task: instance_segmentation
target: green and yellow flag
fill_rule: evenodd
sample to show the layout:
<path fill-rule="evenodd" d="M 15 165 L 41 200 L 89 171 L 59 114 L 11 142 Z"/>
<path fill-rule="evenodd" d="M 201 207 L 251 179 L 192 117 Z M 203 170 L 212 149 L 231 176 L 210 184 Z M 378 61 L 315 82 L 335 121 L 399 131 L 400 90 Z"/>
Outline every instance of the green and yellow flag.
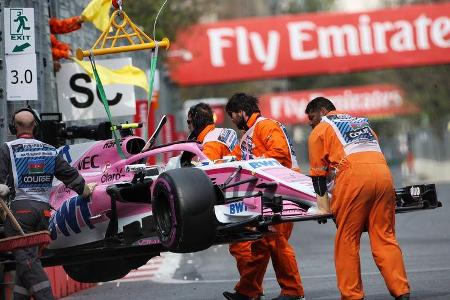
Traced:
<path fill-rule="evenodd" d="M 109 25 L 110 16 L 111 0 L 92 0 L 86 7 L 81 14 L 83 20 L 91 22 L 95 25 L 94 26 L 102 32 L 106 31 Z"/>
<path fill-rule="evenodd" d="M 113 70 L 98 64 L 95 65 L 101 79 L 103 85 L 116 84 L 125 84 L 134 85 L 143 88 L 148 94 L 149 90 L 149 87 L 146 75 L 144 71 L 136 67 L 129 65 L 123 67 L 119 69 Z M 72 58 L 73 60 L 83 68 L 90 77 L 94 78 L 93 71 L 90 62 L 82 61 Z"/>

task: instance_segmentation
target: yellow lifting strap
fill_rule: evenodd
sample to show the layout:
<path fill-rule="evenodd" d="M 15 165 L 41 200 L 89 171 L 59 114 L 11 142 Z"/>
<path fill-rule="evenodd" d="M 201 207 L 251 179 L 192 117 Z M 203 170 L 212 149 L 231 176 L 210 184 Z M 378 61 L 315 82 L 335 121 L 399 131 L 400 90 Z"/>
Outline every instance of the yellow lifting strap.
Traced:
<path fill-rule="evenodd" d="M 158 46 L 158 47 L 168 49 L 170 45 L 169 39 L 165 37 L 160 41 L 155 41 L 148 36 L 132 22 L 124 11 L 119 10 L 115 10 L 111 16 L 109 25 L 106 31 L 102 33 L 90 50 L 83 50 L 79 47 L 76 51 L 76 56 L 78 60 L 82 60 L 85 57 L 89 57 L 92 53 L 94 56 L 99 55 L 110 54 L 148 49 L 152 49 Z M 119 25 L 115 20 L 122 17 L 122 21 Z"/>

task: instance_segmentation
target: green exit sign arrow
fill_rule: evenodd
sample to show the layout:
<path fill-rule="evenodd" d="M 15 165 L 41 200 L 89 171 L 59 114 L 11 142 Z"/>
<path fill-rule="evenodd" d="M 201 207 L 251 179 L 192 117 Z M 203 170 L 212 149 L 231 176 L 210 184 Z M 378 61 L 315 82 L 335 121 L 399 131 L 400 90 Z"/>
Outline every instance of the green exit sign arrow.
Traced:
<path fill-rule="evenodd" d="M 20 52 L 25 51 L 23 50 L 31 46 L 32 45 L 27 42 L 21 45 L 16 45 L 13 50 L 12 52 Z"/>

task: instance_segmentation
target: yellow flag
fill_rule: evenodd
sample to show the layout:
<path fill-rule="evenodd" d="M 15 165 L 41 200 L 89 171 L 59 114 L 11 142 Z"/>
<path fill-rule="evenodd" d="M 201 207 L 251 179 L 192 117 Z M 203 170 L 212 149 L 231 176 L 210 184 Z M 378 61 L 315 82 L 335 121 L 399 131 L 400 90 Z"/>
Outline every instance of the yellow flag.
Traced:
<path fill-rule="evenodd" d="M 93 23 L 96 28 L 105 33 L 109 25 L 110 15 L 111 0 L 92 0 L 86 7 L 83 11 L 81 15 L 84 21 L 85 20 Z"/>
<path fill-rule="evenodd" d="M 149 90 L 149 87 L 146 75 L 144 71 L 138 68 L 131 65 L 128 65 L 116 70 L 109 69 L 97 63 L 96 68 L 103 85 L 116 84 L 125 84 L 134 85 L 143 88 L 148 94 Z M 81 66 L 91 78 L 94 78 L 93 71 L 90 62 L 82 61 L 72 58 L 75 62 Z"/>

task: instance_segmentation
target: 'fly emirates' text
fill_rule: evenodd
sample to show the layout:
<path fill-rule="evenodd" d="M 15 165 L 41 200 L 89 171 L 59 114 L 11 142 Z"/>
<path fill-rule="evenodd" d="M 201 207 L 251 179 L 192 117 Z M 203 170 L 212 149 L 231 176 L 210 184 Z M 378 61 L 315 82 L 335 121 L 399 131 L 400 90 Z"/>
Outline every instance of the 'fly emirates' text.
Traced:
<path fill-rule="evenodd" d="M 450 18 L 446 16 L 431 18 L 424 14 L 411 21 L 402 19 L 392 21 L 372 22 L 370 16 L 363 14 L 359 16 L 357 25 L 352 24 L 320 26 L 311 21 L 286 22 L 287 35 L 283 35 L 277 30 L 269 30 L 263 38 L 262 33 L 250 31 L 243 26 L 213 28 L 206 31 L 209 41 L 210 57 L 211 65 L 215 67 L 224 67 L 227 63 L 225 56 L 225 51 L 236 51 L 237 63 L 247 65 L 254 63 L 251 59 L 256 59 L 262 66 L 262 70 L 267 71 L 276 69 L 280 54 L 280 41 L 282 37 L 287 36 L 290 59 L 294 61 L 311 60 L 319 58 L 337 58 L 349 56 L 359 56 L 377 54 L 384 54 L 390 52 L 401 52 L 427 50 L 431 48 L 450 48 Z"/>

